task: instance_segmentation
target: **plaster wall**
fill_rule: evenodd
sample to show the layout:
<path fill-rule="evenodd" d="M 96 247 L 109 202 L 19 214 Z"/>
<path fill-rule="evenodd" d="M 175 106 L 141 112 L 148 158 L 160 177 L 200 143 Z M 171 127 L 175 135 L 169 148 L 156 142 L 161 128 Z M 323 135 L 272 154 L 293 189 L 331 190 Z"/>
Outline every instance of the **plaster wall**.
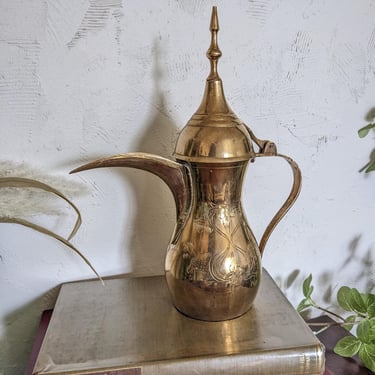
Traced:
<path fill-rule="evenodd" d="M 75 167 L 96 158 L 124 152 L 141 151 L 171 157 L 178 133 L 199 105 L 209 68 L 205 55 L 210 39 L 208 27 L 212 2 L 207 0 L 160 0 L 155 2 L 110 0 L 0 0 L 0 174 L 35 177 L 52 184 L 68 195 L 81 210 L 84 222 L 73 242 L 90 260 L 102 276 L 117 274 L 145 275 L 162 274 L 165 250 L 176 219 L 172 197 L 167 187 L 154 176 L 137 170 L 103 169 L 70 176 L 68 172 Z M 219 45 L 223 53 L 219 66 L 227 99 L 236 114 L 251 127 L 258 137 L 275 141 L 281 153 L 289 155 L 299 163 L 303 176 L 303 187 L 298 201 L 270 239 L 262 262 L 294 304 L 301 298 L 300 284 L 309 273 L 313 274 L 319 301 L 329 305 L 339 286 L 345 284 L 365 290 L 374 286 L 374 196 L 375 176 L 358 172 L 368 161 L 374 146 L 374 135 L 359 140 L 356 131 L 372 119 L 366 117 L 375 106 L 375 2 L 371 0 L 217 1 L 220 22 Z M 66 247 L 50 238 L 13 224 L 0 224 L 0 374 L 21 374 L 30 351 L 41 311 L 53 305 L 59 285 L 63 282 L 94 277 L 91 271 Z M 250 223 L 258 239 L 291 186 L 291 174 L 286 163 L 278 160 L 259 160 L 248 168 L 243 194 L 243 202 Z M 28 217 L 63 235 L 68 235 L 75 215 L 67 206 L 57 207 L 48 198 L 9 192 L 2 193 L 1 214 L 8 214 L 20 206 Z"/>

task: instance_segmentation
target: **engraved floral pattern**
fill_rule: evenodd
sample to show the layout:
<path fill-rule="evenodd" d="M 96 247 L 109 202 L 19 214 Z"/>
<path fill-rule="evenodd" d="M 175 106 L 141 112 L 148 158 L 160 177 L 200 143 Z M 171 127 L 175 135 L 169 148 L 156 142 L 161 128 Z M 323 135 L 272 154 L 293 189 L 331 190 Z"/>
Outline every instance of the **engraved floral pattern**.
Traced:
<path fill-rule="evenodd" d="M 197 281 L 204 280 L 253 287 L 257 285 L 259 281 L 259 261 L 251 248 L 243 248 L 240 244 L 245 242 L 240 240 L 243 235 L 244 229 L 243 219 L 239 207 L 232 207 L 223 204 L 219 205 L 210 203 L 204 205 L 201 210 L 204 214 L 194 221 L 193 225 L 199 240 L 194 246 L 192 243 L 184 243 L 183 248 L 183 257 L 188 263 L 186 270 L 187 271 L 188 279 Z M 210 247 L 215 249 L 215 253 L 207 252 Z M 209 242 L 214 242 L 215 246 L 209 246 Z M 251 243 L 247 246 L 251 247 Z"/>

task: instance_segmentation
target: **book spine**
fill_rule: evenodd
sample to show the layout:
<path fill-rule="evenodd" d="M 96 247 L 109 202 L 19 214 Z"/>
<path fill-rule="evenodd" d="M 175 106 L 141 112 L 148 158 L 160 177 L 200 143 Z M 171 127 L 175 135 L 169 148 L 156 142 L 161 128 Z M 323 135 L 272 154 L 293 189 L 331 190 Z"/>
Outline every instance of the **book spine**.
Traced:
<path fill-rule="evenodd" d="M 42 314 L 36 337 L 33 345 L 31 354 L 29 358 L 29 361 L 24 374 L 27 375 L 32 375 L 33 371 L 37 358 L 39 352 L 49 324 L 52 314 L 53 310 L 45 310 Z"/>
<path fill-rule="evenodd" d="M 162 361 L 152 362 L 136 365 L 130 368 L 114 368 L 80 371 L 48 372 L 48 374 L 95 375 L 187 375 L 195 374 L 214 375 L 320 375 L 325 374 L 324 365 L 324 345 L 318 345 L 301 348 L 256 353 L 239 355 L 228 355 L 220 357 L 198 357 L 194 359 L 189 358 L 172 361 Z"/>
<path fill-rule="evenodd" d="M 241 355 L 230 355 L 222 357 L 201 357 L 194 359 L 183 359 L 176 361 L 150 363 L 142 365 L 142 375 L 173 375 L 177 374 L 182 375 L 201 374 L 232 375 L 324 375 L 324 346 L 318 343 L 316 346 L 299 348 L 294 351 L 290 349 L 268 352 L 263 352 Z"/>

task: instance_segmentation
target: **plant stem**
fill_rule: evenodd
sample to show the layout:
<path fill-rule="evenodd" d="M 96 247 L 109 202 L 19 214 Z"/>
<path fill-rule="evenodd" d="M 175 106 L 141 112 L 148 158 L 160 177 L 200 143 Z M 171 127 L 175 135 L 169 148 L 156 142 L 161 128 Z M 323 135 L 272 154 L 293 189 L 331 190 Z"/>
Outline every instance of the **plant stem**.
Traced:
<path fill-rule="evenodd" d="M 313 323 L 307 322 L 308 326 L 313 327 L 323 327 L 317 331 L 313 331 L 315 335 L 319 335 L 318 334 L 323 332 L 329 328 L 335 326 L 343 326 L 347 325 L 352 324 L 354 325 L 359 323 L 359 321 L 354 321 L 356 322 L 348 323 L 335 322 L 319 323 Z"/>
<path fill-rule="evenodd" d="M 346 322 L 345 318 L 344 318 L 341 316 L 329 310 L 318 305 L 314 302 L 313 307 L 333 316 L 342 321 L 345 323 Z"/>
<path fill-rule="evenodd" d="M 326 326 L 317 331 L 313 331 L 314 334 L 317 335 L 323 332 L 329 328 L 330 328 L 330 326 Z"/>
<path fill-rule="evenodd" d="M 344 323 L 338 322 L 329 322 L 323 323 L 325 322 L 320 323 L 308 322 L 307 324 L 310 326 L 324 326 L 328 327 L 335 326 L 340 326 Z"/>

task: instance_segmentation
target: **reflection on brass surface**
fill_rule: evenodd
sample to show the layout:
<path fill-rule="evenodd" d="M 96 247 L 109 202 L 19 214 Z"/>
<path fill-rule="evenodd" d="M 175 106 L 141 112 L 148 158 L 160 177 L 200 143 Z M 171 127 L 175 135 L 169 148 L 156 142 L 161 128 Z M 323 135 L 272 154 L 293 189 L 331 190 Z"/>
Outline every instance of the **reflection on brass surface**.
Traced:
<path fill-rule="evenodd" d="M 221 54 L 217 41 L 219 27 L 216 7 L 213 7 L 210 27 L 211 33 L 211 44 L 207 52 L 211 67 L 202 101 L 198 109 L 181 132 L 178 138 L 174 154 L 176 161 L 145 153 L 128 153 L 101 159 L 77 168 L 73 172 L 102 167 L 131 167 L 146 170 L 162 178 L 172 191 L 176 203 L 177 223 L 167 252 L 165 266 L 167 283 L 174 303 L 177 309 L 188 316 L 201 320 L 218 321 L 231 319 L 240 316 L 249 310 L 257 293 L 261 277 L 261 257 L 270 234 L 295 201 L 299 193 L 301 184 L 301 174 L 297 165 L 291 158 L 277 153 L 276 145 L 270 141 L 258 139 L 250 129 L 233 113 L 225 99 L 222 82 L 217 70 L 217 64 Z M 290 194 L 285 202 L 268 225 L 260 241 L 259 246 L 247 222 L 241 206 L 241 195 L 243 178 L 249 162 L 254 162 L 256 157 L 277 156 L 285 159 L 292 168 L 294 181 Z M 253 141 L 259 150 L 254 150 Z"/>

